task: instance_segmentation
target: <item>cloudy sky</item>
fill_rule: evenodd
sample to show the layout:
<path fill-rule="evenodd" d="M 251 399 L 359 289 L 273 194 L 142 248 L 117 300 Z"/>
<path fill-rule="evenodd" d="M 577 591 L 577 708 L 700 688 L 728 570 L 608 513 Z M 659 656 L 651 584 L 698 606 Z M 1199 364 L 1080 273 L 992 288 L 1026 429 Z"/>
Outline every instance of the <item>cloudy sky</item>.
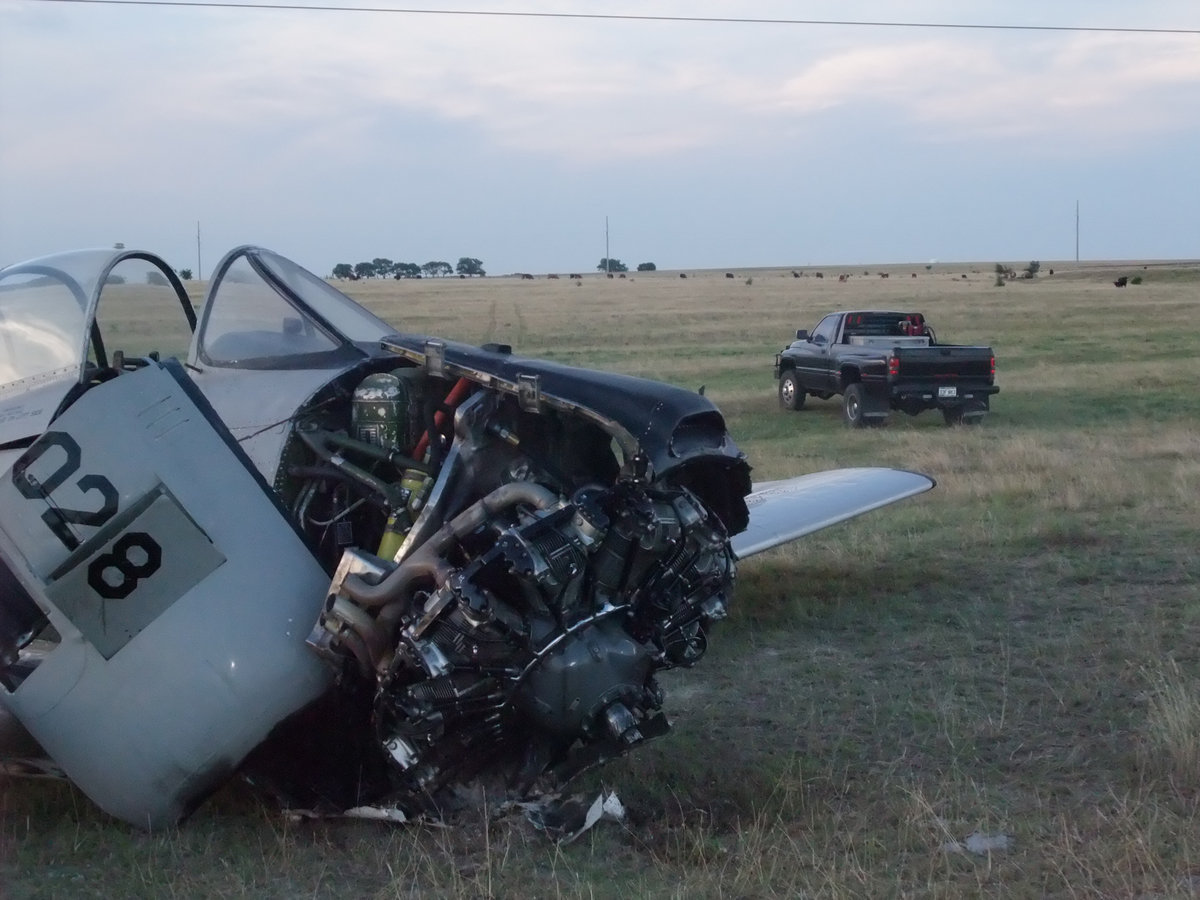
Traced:
<path fill-rule="evenodd" d="M 378 257 L 417 262 L 479 257 L 490 273 L 589 270 L 604 256 L 606 216 L 613 257 L 671 268 L 970 260 L 1074 259 L 1079 205 L 1079 254 L 1084 259 L 1200 257 L 1200 6 L 1193 0 L 1007 0 L 1003 2 L 728 0 L 648 0 L 625 4 L 576 0 L 423 0 L 419 7 L 457 13 L 192 7 L 0 0 L 0 265 L 67 248 L 124 244 L 162 253 L 174 266 L 197 268 L 197 222 L 201 233 L 200 271 L 237 243 L 263 244 L 325 275 L 334 264 Z M 620 20 L 460 14 L 472 10 L 993 25 L 1189 30 L 1193 33 L 975 29 L 873 25 Z M 319 0 L 327 6 L 403 7 L 388 0 Z"/>

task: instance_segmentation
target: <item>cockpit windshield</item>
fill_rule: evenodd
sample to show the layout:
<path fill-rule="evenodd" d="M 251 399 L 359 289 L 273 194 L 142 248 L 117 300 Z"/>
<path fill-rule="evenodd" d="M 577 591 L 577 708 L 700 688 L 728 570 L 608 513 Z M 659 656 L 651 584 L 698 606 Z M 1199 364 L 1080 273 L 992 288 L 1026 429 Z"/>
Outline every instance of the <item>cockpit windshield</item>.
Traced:
<path fill-rule="evenodd" d="M 86 379 L 89 372 L 122 364 L 123 360 L 159 355 L 183 354 L 189 346 L 195 315 L 181 283 L 164 261 L 151 254 L 117 247 L 66 252 L 0 268 L 0 388 L 16 386 L 23 392 L 49 382 Z"/>
<path fill-rule="evenodd" d="M 24 389 L 49 381 L 78 377 L 88 351 L 91 308 L 101 279 L 117 254 L 112 248 L 74 251 L 39 258 L 0 269 L 0 387 L 20 383 Z"/>
<path fill-rule="evenodd" d="M 78 371 L 84 349 L 83 337 L 86 314 L 86 299 L 73 282 L 48 270 L 15 272 L 0 280 L 0 386 L 22 381 L 39 381 L 61 374 L 73 375 Z"/>
<path fill-rule="evenodd" d="M 377 341 L 381 336 L 394 332 L 395 328 L 375 316 L 334 288 L 324 280 L 293 262 L 270 251 L 258 250 L 255 255 L 277 278 L 319 316 L 350 341 L 359 342 Z"/>
<path fill-rule="evenodd" d="M 321 279 L 296 264 L 272 252 L 257 247 L 243 247 L 231 252 L 218 266 L 209 293 L 197 341 L 198 359 L 208 365 L 237 368 L 288 368 L 333 364 L 360 353 L 353 345 L 380 340 L 395 329 L 363 309 Z"/>

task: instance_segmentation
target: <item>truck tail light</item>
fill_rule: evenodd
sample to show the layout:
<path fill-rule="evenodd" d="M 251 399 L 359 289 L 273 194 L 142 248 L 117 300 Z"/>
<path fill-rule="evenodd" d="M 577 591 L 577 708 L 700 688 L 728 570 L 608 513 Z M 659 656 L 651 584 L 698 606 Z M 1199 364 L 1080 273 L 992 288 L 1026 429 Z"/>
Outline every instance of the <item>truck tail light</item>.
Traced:
<path fill-rule="evenodd" d="M 990 366 L 991 378 L 994 380 L 996 372 L 996 365 L 995 358 L 993 355 L 990 360 Z"/>
<path fill-rule="evenodd" d="M 899 373 L 900 361 L 897 355 L 893 355 L 888 357 L 888 377 L 893 378 L 898 377 Z"/>

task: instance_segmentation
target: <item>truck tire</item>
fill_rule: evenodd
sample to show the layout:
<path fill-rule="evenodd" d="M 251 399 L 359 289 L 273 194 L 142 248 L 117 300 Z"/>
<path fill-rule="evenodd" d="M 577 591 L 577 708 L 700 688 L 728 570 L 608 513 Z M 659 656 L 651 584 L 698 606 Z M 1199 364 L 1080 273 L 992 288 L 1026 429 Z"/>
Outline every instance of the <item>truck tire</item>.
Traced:
<path fill-rule="evenodd" d="M 862 428 L 867 424 L 864 412 L 864 399 L 861 383 L 855 382 L 846 386 L 843 396 L 843 414 L 846 425 L 855 428 Z"/>
<path fill-rule="evenodd" d="M 806 397 L 806 392 L 800 385 L 794 371 L 789 370 L 781 373 L 778 386 L 778 394 L 781 407 L 794 411 L 800 410 L 804 405 Z"/>
<path fill-rule="evenodd" d="M 971 426 L 981 424 L 986 413 L 982 410 L 966 408 L 960 406 L 943 408 L 942 413 L 946 426 L 962 425 Z"/>

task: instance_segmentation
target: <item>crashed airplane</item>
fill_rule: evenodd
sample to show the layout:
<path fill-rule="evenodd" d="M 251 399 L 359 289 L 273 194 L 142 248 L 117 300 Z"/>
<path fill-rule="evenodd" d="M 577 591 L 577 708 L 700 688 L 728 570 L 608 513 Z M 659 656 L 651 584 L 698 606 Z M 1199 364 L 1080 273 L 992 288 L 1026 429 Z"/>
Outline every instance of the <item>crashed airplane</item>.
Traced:
<path fill-rule="evenodd" d="M 642 379 L 519 357 L 503 344 L 478 347 L 399 332 L 315 275 L 267 249 L 243 245 L 223 257 L 198 317 L 173 269 L 152 253 L 122 249 L 67 252 L 0 269 L 0 749 L 62 772 L 107 813 L 146 829 L 173 825 L 236 773 L 273 792 L 286 806 L 333 814 L 370 804 L 413 814 L 436 812 L 450 788 L 479 778 L 502 784 L 514 797 L 550 789 L 669 730 L 656 672 L 697 663 L 730 604 L 739 559 L 931 487 L 928 476 L 891 469 L 842 469 L 752 487 L 749 467 L 713 403 L 697 393 Z"/>

